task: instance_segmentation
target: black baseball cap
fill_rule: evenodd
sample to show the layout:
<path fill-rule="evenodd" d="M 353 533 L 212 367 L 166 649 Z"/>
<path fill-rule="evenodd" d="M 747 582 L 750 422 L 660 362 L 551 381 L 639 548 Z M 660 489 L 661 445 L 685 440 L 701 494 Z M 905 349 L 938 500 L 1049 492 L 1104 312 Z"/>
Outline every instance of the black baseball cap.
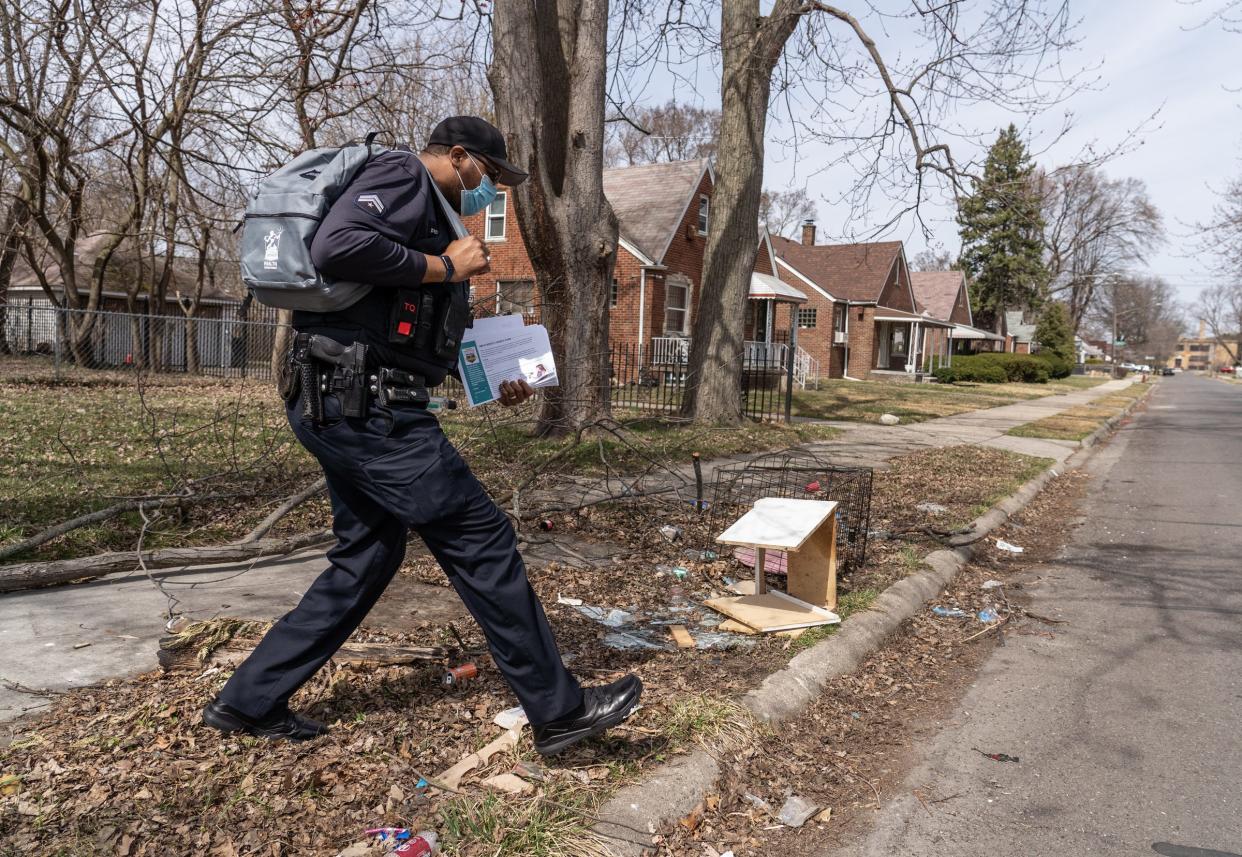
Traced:
<path fill-rule="evenodd" d="M 433 130 L 428 140 L 428 145 L 460 146 L 472 153 L 482 155 L 499 170 L 501 182 L 508 186 L 515 186 L 526 180 L 529 175 L 508 161 L 506 144 L 500 131 L 488 121 L 476 116 L 455 116 L 444 119 Z"/>

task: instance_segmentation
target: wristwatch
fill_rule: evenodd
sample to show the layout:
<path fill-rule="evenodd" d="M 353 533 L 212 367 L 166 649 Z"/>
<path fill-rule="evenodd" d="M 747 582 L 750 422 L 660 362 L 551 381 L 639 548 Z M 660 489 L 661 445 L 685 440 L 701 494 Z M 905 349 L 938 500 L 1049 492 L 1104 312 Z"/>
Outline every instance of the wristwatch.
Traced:
<path fill-rule="evenodd" d="M 441 255 L 440 258 L 445 268 L 445 275 L 442 282 L 447 283 L 451 282 L 455 273 L 455 268 L 449 256 L 445 255 Z"/>

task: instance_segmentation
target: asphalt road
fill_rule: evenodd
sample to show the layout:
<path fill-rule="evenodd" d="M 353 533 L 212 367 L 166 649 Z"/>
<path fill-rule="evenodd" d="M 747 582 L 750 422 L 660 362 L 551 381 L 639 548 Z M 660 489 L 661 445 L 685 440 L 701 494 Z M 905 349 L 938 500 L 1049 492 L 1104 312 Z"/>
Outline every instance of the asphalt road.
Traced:
<path fill-rule="evenodd" d="M 1014 635 L 989 659 L 954 715 L 931 740 L 903 795 L 886 804 L 866 838 L 830 853 L 872 857 L 1038 855 L 1166 855 L 1170 857 L 1242 856 L 1242 387 L 1185 375 L 1163 379 L 1145 411 L 1088 464 L 1094 475 L 1083 510 L 1086 517 L 1057 563 L 1035 569 L 1031 611 L 1067 620 L 1051 638 Z M 1019 756 L 1019 764 L 992 762 L 971 748 Z M 910 794 L 918 788 L 926 808 Z"/>

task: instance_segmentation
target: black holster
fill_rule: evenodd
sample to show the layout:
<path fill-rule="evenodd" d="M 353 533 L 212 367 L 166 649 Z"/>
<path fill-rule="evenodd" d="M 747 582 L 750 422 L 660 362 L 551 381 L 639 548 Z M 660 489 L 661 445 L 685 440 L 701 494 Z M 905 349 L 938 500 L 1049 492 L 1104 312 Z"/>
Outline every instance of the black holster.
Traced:
<path fill-rule="evenodd" d="M 375 378 L 368 379 L 366 364 L 367 345 L 356 342 L 347 346 L 321 335 L 313 334 L 308 337 L 306 352 L 313 372 L 317 363 L 318 373 L 317 394 L 314 398 L 318 400 L 318 416 L 308 413 L 304 403 L 304 415 L 317 420 L 322 420 L 322 396 L 327 393 L 334 393 L 340 398 L 342 417 L 362 418 L 366 414 L 368 388 Z M 304 402 L 310 397 L 304 395 Z"/>

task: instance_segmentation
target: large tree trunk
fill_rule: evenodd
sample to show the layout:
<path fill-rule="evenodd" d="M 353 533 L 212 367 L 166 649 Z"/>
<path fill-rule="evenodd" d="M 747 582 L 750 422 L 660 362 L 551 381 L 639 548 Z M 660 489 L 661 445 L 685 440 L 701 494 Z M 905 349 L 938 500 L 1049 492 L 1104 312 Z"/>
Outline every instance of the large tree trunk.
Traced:
<path fill-rule="evenodd" d="M 510 159 L 531 174 L 529 180 L 513 190 L 517 217 L 528 248 L 541 297 L 543 321 L 549 329 L 561 386 L 546 391 L 539 418 L 540 434 L 564 434 L 608 415 L 608 295 L 617 249 L 618 223 L 603 193 L 604 106 L 608 0 L 509 0 L 496 5 L 493 21 L 494 61 L 489 73 L 499 127 L 505 132 Z"/>
<path fill-rule="evenodd" d="M 730 0 L 722 5 L 722 107 L 717 163 L 717 183 L 714 189 L 698 307 L 695 316 L 682 415 L 702 423 L 739 422 L 743 411 L 741 375 L 744 346 L 744 318 L 749 285 L 758 245 L 758 219 L 762 180 L 766 123 L 773 67 L 799 19 L 796 2 L 778 0 L 770 16 L 760 17 L 758 0 Z"/>

